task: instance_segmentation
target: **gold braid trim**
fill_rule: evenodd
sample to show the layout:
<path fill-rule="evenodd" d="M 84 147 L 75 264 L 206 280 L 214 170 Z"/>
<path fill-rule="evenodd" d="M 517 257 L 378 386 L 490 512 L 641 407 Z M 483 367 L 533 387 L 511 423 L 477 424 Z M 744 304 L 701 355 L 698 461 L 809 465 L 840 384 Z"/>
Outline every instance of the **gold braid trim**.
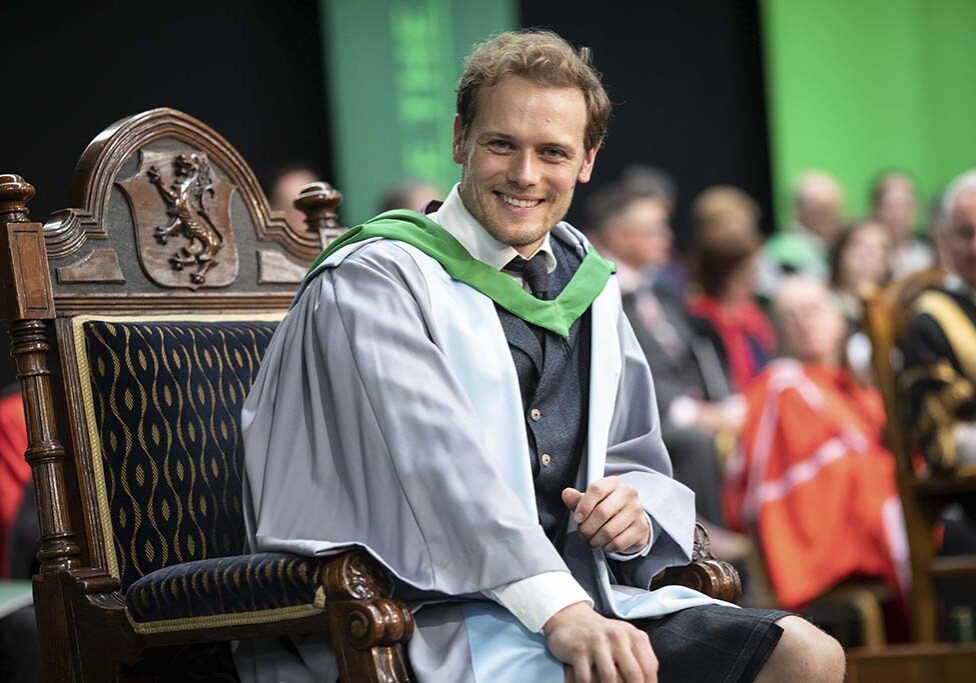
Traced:
<path fill-rule="evenodd" d="M 936 322 L 945 336 L 962 369 L 965 376 L 971 380 L 976 379 L 976 328 L 968 316 L 948 294 L 935 290 L 930 290 L 923 293 L 916 302 L 915 307 L 916 312 L 929 314 Z"/>
<path fill-rule="evenodd" d="M 127 610 L 126 615 L 135 632 L 141 634 L 150 634 L 177 631 L 265 623 L 316 615 L 324 611 L 326 599 L 324 588 L 320 586 L 317 590 L 312 603 L 287 607 L 211 616 L 182 618 L 147 622 L 135 622 Z"/>

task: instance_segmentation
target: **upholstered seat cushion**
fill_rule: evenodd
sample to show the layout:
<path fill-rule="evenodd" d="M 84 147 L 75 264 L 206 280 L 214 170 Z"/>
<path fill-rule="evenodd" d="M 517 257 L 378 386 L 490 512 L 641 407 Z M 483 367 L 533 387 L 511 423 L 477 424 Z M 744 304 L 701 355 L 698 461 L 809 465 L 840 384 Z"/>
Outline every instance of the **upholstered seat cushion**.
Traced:
<path fill-rule="evenodd" d="M 256 620 L 279 614 L 284 616 L 291 611 L 298 617 L 304 610 L 310 614 L 323 609 L 325 599 L 322 584 L 322 570 L 327 560 L 280 553 L 260 553 L 256 554 L 194 561 L 170 566 L 149 573 L 132 584 L 126 592 L 126 601 L 131 618 L 138 624 L 165 621 L 204 618 L 227 621 L 228 615 L 238 615 L 246 624 L 249 614 Z"/>

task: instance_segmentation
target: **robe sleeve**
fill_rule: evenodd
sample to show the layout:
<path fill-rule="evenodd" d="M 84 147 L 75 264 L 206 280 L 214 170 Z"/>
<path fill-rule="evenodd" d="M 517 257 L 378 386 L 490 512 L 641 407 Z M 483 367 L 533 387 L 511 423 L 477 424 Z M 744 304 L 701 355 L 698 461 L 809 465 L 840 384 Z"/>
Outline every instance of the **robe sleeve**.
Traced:
<path fill-rule="evenodd" d="M 653 577 L 666 567 L 685 564 L 691 561 L 695 515 L 694 493 L 672 477 L 672 466 L 661 436 L 660 421 L 651 373 L 634 333 L 625 316 L 621 315 L 618 324 L 622 361 L 621 375 L 616 398 L 616 407 L 610 429 L 605 470 L 605 476 L 617 475 L 638 490 L 643 506 L 652 519 L 655 536 L 650 552 L 644 557 L 614 563 L 614 573 L 622 584 L 647 589 Z"/>
<path fill-rule="evenodd" d="M 257 550 L 324 554 L 355 545 L 364 546 L 402 581 L 417 589 L 445 595 L 475 594 L 547 571 L 569 571 L 539 525 L 504 480 L 478 435 L 491 426 L 477 424 L 474 410 L 439 346 L 424 279 L 412 257 L 391 241 L 379 241 L 356 250 L 337 267 L 325 270 L 311 283 L 277 330 L 244 410 L 247 492 L 250 496 L 248 527 Z"/>

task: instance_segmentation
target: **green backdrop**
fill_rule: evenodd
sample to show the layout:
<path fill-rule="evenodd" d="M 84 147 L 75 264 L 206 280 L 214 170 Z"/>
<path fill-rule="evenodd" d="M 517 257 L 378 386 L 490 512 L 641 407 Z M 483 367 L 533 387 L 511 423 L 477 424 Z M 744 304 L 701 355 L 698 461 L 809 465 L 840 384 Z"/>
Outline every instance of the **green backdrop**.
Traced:
<path fill-rule="evenodd" d="M 789 186 L 801 170 L 813 168 L 834 173 L 846 189 L 848 213 L 859 216 L 866 211 L 869 183 L 878 171 L 892 166 L 909 172 L 918 180 L 925 205 L 957 173 L 976 166 L 976 2 L 969 0 L 761 0 L 774 194 L 779 224 L 784 226 L 791 218 Z"/>
<path fill-rule="evenodd" d="M 375 214 L 380 196 L 386 188 L 405 177 L 432 181 L 446 192 L 460 176 L 450 157 L 456 83 L 472 44 L 517 25 L 515 0 L 481 0 L 472 3 L 461 0 L 321 0 L 322 31 L 326 62 L 336 176 L 334 182 L 345 198 L 339 214 L 344 225 L 354 225 Z"/>

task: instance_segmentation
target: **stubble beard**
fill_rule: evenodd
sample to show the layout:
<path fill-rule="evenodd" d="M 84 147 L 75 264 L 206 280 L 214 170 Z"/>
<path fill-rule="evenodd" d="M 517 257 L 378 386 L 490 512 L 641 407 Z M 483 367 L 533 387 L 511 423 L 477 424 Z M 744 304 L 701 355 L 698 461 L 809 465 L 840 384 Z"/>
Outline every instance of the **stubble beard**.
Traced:
<path fill-rule="evenodd" d="M 459 193 L 466 208 L 488 234 L 497 241 L 513 248 L 525 247 L 541 241 L 565 216 L 568 210 L 568 202 L 566 209 L 560 212 L 560 216 L 544 221 L 551 224 L 528 233 L 518 229 L 506 229 L 510 226 L 518 226 L 517 222 L 504 225 L 492 215 L 491 206 L 495 200 L 493 190 L 485 187 L 485 195 L 479 198 L 485 201 L 479 204 L 477 190 L 472 188 L 472 195 L 466 198 L 470 176 L 467 161 L 462 165 L 462 169 Z M 546 202 L 550 207 L 554 206 L 547 195 Z M 570 204 L 572 196 L 572 189 L 570 195 Z"/>

